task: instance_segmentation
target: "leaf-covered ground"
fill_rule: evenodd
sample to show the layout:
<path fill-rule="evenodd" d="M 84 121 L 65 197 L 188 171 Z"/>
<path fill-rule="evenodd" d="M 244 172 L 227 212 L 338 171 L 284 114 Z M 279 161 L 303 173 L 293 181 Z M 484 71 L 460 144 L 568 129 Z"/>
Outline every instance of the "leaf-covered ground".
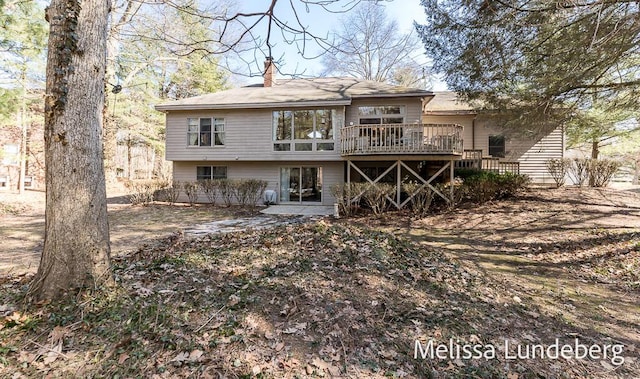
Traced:
<path fill-rule="evenodd" d="M 254 215 L 257 211 L 232 207 L 228 208 L 220 206 L 212 207 L 207 204 L 199 204 L 192 207 L 185 204 L 171 205 L 162 203 L 145 206 L 136 206 L 129 204 L 125 196 L 113 189 L 108 200 L 108 212 L 112 255 L 118 255 L 133 250 L 137 244 L 166 236 L 178 230 L 215 220 L 232 219 Z M 43 246 L 45 197 L 44 192 L 26 191 L 24 195 L 0 192 L 0 264 L 0 275 L 34 273 L 37 269 Z"/>
<path fill-rule="evenodd" d="M 138 251 L 113 261 L 118 287 L 103 292 L 85 293 L 64 304 L 24 305 L 21 301 L 29 276 L 4 278 L 0 292 L 0 377 L 98 377 L 299 378 L 328 377 L 369 378 L 396 377 L 419 378 L 575 378 L 640 377 L 638 354 L 638 299 L 637 274 L 639 234 L 632 224 L 636 209 L 622 203 L 612 214 L 632 217 L 619 225 L 581 227 L 595 219 L 595 213 L 576 203 L 571 206 L 587 218 L 577 223 L 569 204 L 547 201 L 534 193 L 515 201 L 500 202 L 416 220 L 398 212 L 382 219 L 328 220 L 306 224 L 185 240 L 178 234 L 143 246 Z M 507 359 L 503 346 L 551 345 L 557 337 L 561 344 L 609 345 L 624 344 L 625 364 L 615 365 L 608 359 Z M 495 357 L 488 359 L 414 358 L 416 339 L 425 346 L 430 339 L 436 344 L 460 343 L 496 347 Z M 626 319 L 616 318 L 612 303 L 601 301 L 602 313 L 593 313 L 592 304 L 582 304 L 573 284 L 582 282 L 586 291 L 597 285 L 627 301 L 619 306 L 630 313 Z M 599 211 L 602 220 L 611 203 Z M 593 207 L 591 197 L 583 202 Z M 577 235 L 566 232 L 573 226 Z M 585 300 L 594 294 L 585 291 Z"/>

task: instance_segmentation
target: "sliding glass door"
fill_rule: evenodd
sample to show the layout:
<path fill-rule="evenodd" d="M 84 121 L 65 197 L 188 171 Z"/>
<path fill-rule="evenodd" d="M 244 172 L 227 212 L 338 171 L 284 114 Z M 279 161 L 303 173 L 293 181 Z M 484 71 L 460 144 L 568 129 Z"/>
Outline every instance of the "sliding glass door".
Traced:
<path fill-rule="evenodd" d="M 300 167 L 282 167 L 280 170 L 280 202 L 322 202 L 322 167 L 308 167 L 302 166 Z"/>

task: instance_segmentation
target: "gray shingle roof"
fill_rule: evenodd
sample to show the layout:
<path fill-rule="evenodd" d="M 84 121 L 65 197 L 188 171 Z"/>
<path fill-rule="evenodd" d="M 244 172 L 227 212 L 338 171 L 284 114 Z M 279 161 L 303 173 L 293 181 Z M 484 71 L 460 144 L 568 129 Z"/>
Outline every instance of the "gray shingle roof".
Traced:
<path fill-rule="evenodd" d="M 460 100 L 455 92 L 449 91 L 434 92 L 434 98 L 424 106 L 425 113 L 470 114 L 476 113 L 473 107 L 469 104 Z"/>
<path fill-rule="evenodd" d="M 313 79 L 301 79 L 279 80 L 271 87 L 264 87 L 260 85 L 247 86 L 209 94 L 174 101 L 156 105 L 156 110 L 164 111 L 175 110 L 210 109 L 255 108 L 267 108 L 279 106 L 349 105 L 354 98 L 399 97 L 433 97 L 433 92 L 418 89 L 401 87 L 378 82 L 351 78 L 317 78 Z"/>

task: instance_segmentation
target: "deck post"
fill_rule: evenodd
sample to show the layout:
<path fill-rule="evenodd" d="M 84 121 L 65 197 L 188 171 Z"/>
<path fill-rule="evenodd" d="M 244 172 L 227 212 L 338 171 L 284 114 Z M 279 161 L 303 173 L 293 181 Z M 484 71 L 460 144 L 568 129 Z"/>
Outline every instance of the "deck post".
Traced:
<path fill-rule="evenodd" d="M 348 207 L 351 207 L 351 201 L 350 196 L 351 188 L 350 184 L 351 184 L 350 178 L 351 166 L 351 161 L 349 158 L 347 161 L 347 188 L 344 189 L 347 198 L 346 199 L 346 203 Z"/>
<path fill-rule="evenodd" d="M 397 186 L 396 190 L 397 194 L 396 201 L 396 208 L 399 210 L 401 207 L 401 182 L 402 184 L 401 171 L 402 169 L 401 160 L 397 160 Z"/>
<path fill-rule="evenodd" d="M 454 170 L 454 161 L 452 160 L 450 160 L 450 198 L 452 205 L 454 202 L 454 174 L 455 176 Z"/>

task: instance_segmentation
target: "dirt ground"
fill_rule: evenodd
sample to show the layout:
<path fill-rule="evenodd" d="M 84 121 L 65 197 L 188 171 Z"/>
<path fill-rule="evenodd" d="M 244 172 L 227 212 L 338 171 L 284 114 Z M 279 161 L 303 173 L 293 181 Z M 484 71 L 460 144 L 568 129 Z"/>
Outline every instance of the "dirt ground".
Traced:
<path fill-rule="evenodd" d="M 108 209 L 112 255 L 121 255 L 137 248 L 144 243 L 161 238 L 188 227 L 207 222 L 248 215 L 246 211 L 233 208 L 215 207 L 204 205 L 189 206 L 182 204 L 175 205 L 157 204 L 146 206 L 131 206 L 122 191 L 114 190 L 108 193 Z M 18 274 L 36 272 L 43 246 L 45 193 L 37 191 L 28 191 L 22 195 L 15 193 L 0 193 L 0 204 L 10 204 L 10 209 L 0 210 L 0 270 L 0 276 L 4 274 Z"/>

